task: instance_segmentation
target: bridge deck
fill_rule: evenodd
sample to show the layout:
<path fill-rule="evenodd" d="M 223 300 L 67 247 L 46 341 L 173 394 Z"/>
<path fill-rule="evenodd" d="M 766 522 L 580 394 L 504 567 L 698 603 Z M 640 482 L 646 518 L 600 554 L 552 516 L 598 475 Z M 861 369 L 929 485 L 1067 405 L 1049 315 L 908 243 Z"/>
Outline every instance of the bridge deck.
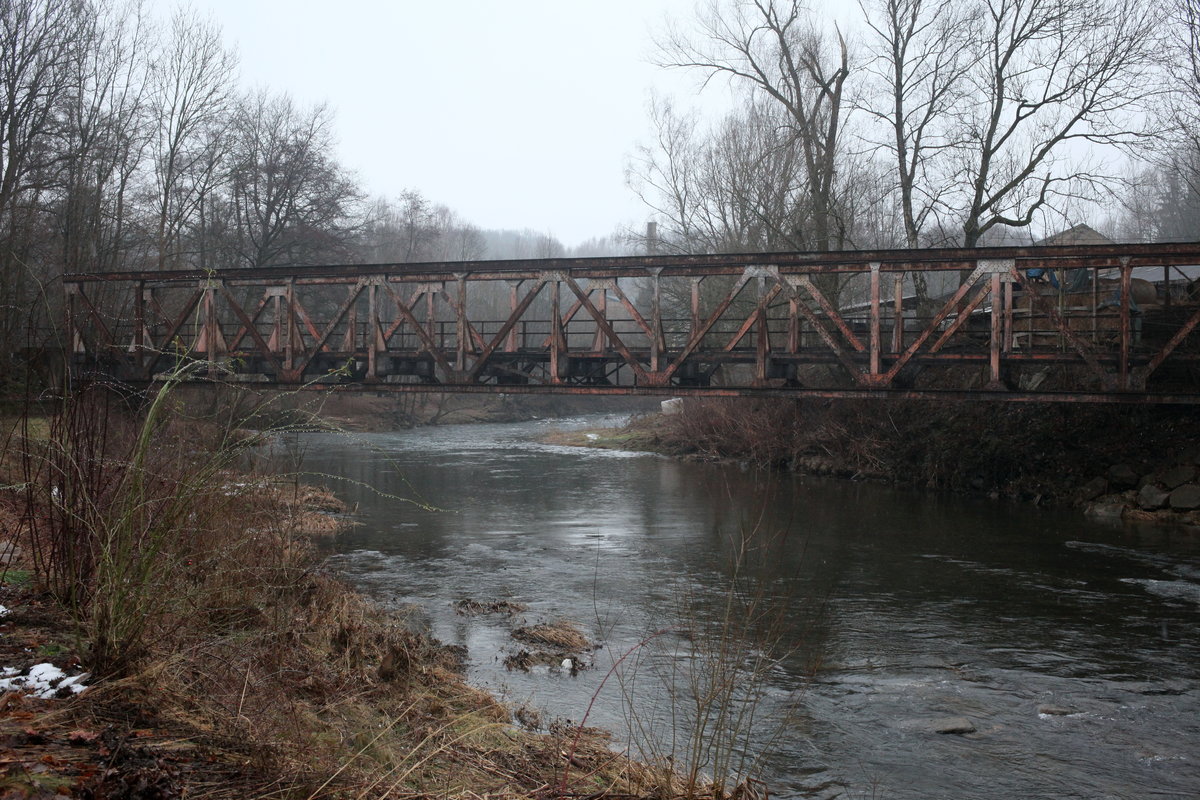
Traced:
<path fill-rule="evenodd" d="M 913 397 L 1130 402 L 1200 402 L 1200 303 L 1188 293 L 1200 258 L 1200 244 L 1166 244 L 647 257 L 284 267 L 218 271 L 135 272 L 66 275 L 67 324 L 73 373 L 144 384 L 186 362 L 194 375 L 269 385 L 408 391 Z M 1057 286 L 1030 279 L 1030 269 L 1053 275 Z"/>

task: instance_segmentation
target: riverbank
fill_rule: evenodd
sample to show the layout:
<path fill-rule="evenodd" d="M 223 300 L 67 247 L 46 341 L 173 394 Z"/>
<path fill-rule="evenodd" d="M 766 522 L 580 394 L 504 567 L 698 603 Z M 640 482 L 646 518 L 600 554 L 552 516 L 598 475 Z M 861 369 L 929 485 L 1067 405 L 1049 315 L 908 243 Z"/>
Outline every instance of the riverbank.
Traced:
<path fill-rule="evenodd" d="M 468 686 L 461 673 L 462 654 L 415 631 L 404 614 L 386 613 L 324 571 L 313 541 L 344 522 L 337 498 L 291 479 L 233 470 L 229 443 L 200 447 L 197 442 L 223 433 L 155 414 L 136 419 L 91 402 L 81 402 L 28 437 L 8 430 L 0 458 L 0 552 L 0 664 L 5 682 L 0 700 L 0 788 L 15 797 L 236 798 L 559 796 L 601 791 L 625 796 L 674 795 L 674 776 L 615 754 L 605 732 L 552 723 L 547 731 L 526 730 L 492 695 Z"/>
<path fill-rule="evenodd" d="M 1200 412 L 1188 407 L 1136 407 L 1104 405 L 830 401 L 687 399 L 672 413 L 638 417 L 620 431 L 584 431 L 562 436 L 558 443 L 658 452 L 683 458 L 738 461 L 759 467 L 975 495 L 1042 505 L 1073 505 L 1097 516 L 1200 527 Z"/>
<path fill-rule="evenodd" d="M 521 729 L 506 706 L 466 684 L 459 672 L 459 654 L 406 630 L 404 620 L 383 613 L 329 577 L 314 573 L 279 598 L 292 614 L 286 630 L 241 619 L 238 634 L 192 636 L 187 649 L 156 650 L 136 669 L 100 680 L 86 672 L 87 657 L 69 633 L 74 623 L 54 600 L 31 586 L 0 584 L 0 602 L 8 611 L 0 621 L 0 659 L 10 674 L 29 675 L 53 665 L 64 676 L 32 691 L 6 691 L 0 704 L 0 738 L 4 751 L 0 782 L 15 797 L 208 798 L 414 796 L 551 796 L 601 788 L 623 795 L 651 796 L 663 785 L 661 774 L 612 752 L 605 732 L 561 726 L 544 735 Z M 86 689 L 73 695 L 69 682 L 79 676 Z"/>

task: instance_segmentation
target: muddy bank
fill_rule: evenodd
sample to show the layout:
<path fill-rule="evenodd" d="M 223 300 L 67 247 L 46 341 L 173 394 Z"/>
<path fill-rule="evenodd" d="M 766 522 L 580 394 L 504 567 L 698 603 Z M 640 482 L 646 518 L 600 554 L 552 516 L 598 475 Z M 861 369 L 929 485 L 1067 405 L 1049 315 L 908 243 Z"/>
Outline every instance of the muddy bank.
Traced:
<path fill-rule="evenodd" d="M 674 414 L 655 414 L 637 419 L 620 431 L 588 431 L 569 434 L 560 443 L 654 451 L 687 458 L 736 461 L 755 466 L 1040 504 L 1077 506 L 1097 515 L 1171 524 L 1200 525 L 1200 411 L 1187 407 L 1133 407 L 1098 405 L 840 401 L 704 400 L 686 399 Z"/>

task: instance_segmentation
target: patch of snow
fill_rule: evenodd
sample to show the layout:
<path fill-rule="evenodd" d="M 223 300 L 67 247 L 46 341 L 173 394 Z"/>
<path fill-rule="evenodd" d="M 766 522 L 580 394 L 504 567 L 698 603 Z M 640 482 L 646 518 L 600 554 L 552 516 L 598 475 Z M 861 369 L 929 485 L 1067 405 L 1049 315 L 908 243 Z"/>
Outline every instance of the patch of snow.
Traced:
<path fill-rule="evenodd" d="M 69 677 L 59 668 L 49 663 L 43 663 L 31 667 L 26 675 L 20 675 L 18 669 L 11 667 L 3 668 L 0 672 L 0 691 L 23 691 L 44 699 L 53 698 L 60 689 L 68 689 L 73 693 L 82 692 L 85 688 L 84 681 L 90 676 L 86 673 Z"/>
<path fill-rule="evenodd" d="M 0 605 L 0 617 L 2 617 L 8 614 L 9 613 L 9 609 L 2 605 Z"/>

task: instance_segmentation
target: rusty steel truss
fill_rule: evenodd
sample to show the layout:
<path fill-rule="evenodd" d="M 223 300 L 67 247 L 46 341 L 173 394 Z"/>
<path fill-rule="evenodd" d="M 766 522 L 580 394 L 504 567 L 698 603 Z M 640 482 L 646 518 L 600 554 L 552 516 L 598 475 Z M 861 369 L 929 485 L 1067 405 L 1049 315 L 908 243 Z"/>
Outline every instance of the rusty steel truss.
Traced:
<path fill-rule="evenodd" d="M 407 391 L 863 397 L 942 397 L 1023 400 L 1197 403 L 1200 399 L 1200 304 L 1191 293 L 1192 266 L 1200 265 L 1200 243 L 1078 246 L 610 258 L 282 267 L 230 270 L 70 274 L 64 278 L 72 374 L 146 385 L 187 363 L 189 376 L 269 385 Z"/>

